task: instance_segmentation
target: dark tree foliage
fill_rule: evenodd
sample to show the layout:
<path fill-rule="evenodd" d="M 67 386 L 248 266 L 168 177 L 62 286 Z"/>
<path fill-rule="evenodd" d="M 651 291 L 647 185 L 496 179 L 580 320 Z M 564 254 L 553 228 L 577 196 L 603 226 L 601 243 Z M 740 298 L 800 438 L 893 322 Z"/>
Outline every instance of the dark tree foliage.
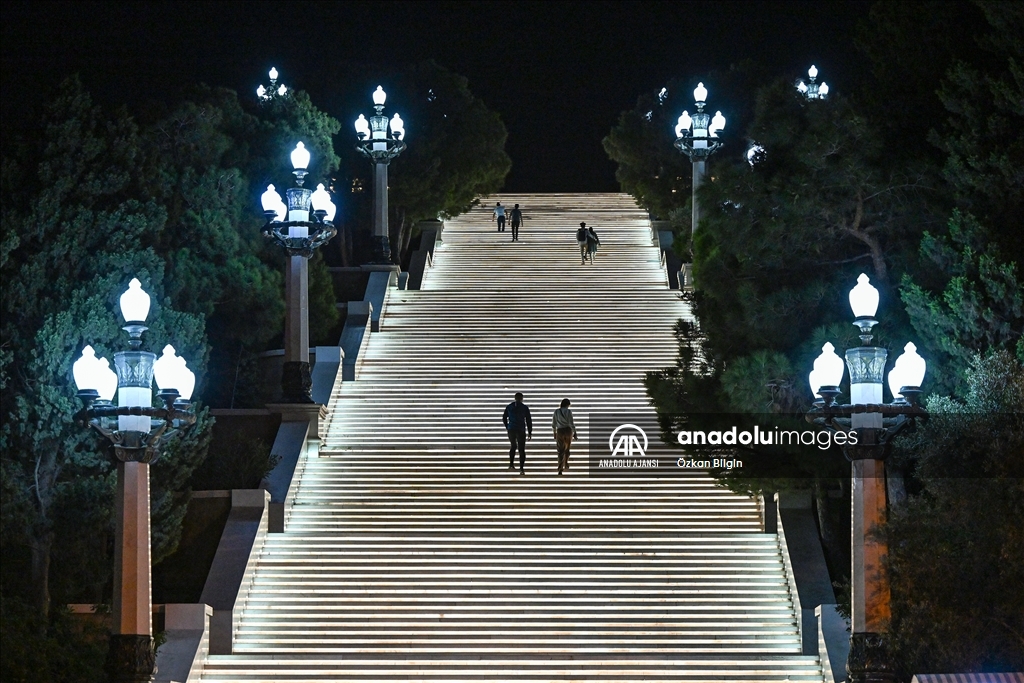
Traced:
<path fill-rule="evenodd" d="M 107 600 L 110 581 L 114 468 L 105 440 L 73 424 L 72 416 L 79 409 L 70 367 L 86 343 L 107 359 L 126 346 L 116 301 L 132 277 L 138 277 L 154 300 L 142 348 L 156 352 L 170 342 L 196 373 L 199 421 L 174 442 L 153 466 L 151 491 L 153 562 L 174 551 L 190 493 L 188 480 L 206 456 L 211 419 L 201 404 L 205 396 L 233 395 L 240 362 L 267 348 L 283 324 L 282 256 L 259 236 L 259 196 L 268 177 L 283 186 L 290 182 L 289 152 L 300 138 L 312 150 L 314 163 L 308 180 L 315 183 L 338 167 L 330 139 L 339 124 L 315 108 L 301 91 L 262 109 L 241 103 L 233 92 L 198 87 L 187 100 L 163 111 L 148 111 L 139 122 L 123 111 L 109 116 L 96 107 L 75 78 L 63 83 L 35 130 L 3 143 L 1 269 L 4 283 L 0 351 L 0 388 L 3 400 L 0 469 L 4 594 L 22 593 L 44 621 L 52 603 Z M 323 261 L 314 260 L 311 281 L 327 293 L 311 296 L 314 337 L 335 326 L 337 313 Z M 247 401 L 261 400 L 249 391 Z"/>
<path fill-rule="evenodd" d="M 1024 498 L 1024 364 L 1004 350 L 971 360 L 967 373 L 967 388 L 962 399 L 934 396 L 926 404 L 933 417 L 899 442 L 893 457 L 912 466 L 922 489 L 902 506 L 891 510 L 885 533 L 889 544 L 888 566 L 892 593 L 892 619 L 890 630 L 899 665 L 906 676 L 925 671 L 1020 671 L 1024 666 L 1024 587 Z"/>

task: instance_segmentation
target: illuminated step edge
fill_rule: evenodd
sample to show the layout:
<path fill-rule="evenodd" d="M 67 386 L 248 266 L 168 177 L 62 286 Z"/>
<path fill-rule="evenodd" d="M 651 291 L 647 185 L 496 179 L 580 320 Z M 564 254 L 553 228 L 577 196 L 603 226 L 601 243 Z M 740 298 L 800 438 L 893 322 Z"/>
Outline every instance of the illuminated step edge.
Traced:
<path fill-rule="evenodd" d="M 268 538 L 240 624 L 233 656 L 210 656 L 203 681 L 554 681 L 822 681 L 818 659 L 802 656 L 792 602 L 775 536 L 761 534 L 757 504 L 720 488 L 706 474 L 675 478 L 588 478 L 587 415 L 597 412 L 650 413 L 643 374 L 675 363 L 674 320 L 692 317 L 677 292 L 670 292 L 647 217 L 627 195 L 558 195 L 489 196 L 466 215 L 447 222 L 420 291 L 390 291 L 381 331 L 370 336 L 357 381 L 335 385 L 321 456 L 301 463 L 284 534 Z M 533 410 L 536 438 L 528 448 L 527 477 L 506 470 L 507 446 L 499 415 L 515 390 L 523 390 Z M 561 396 L 571 396 L 581 437 L 573 451 L 574 468 L 556 477 L 554 446 L 547 431 L 551 413 Z M 490 222 L 492 203 L 521 204 L 527 219 L 516 244 Z M 582 267 L 573 235 L 580 219 L 596 227 L 602 241 L 595 264 Z"/>

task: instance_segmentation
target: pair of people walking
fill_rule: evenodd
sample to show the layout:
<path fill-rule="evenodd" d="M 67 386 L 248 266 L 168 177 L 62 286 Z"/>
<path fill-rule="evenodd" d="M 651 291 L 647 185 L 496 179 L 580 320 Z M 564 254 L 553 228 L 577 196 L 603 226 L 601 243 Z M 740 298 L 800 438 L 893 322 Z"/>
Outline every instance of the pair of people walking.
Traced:
<path fill-rule="evenodd" d="M 586 264 L 588 256 L 592 265 L 594 260 L 600 241 L 596 233 L 592 227 L 588 227 L 585 222 L 581 222 L 580 227 L 576 233 L 576 239 L 580 248 L 581 260 L 581 265 Z"/>
<path fill-rule="evenodd" d="M 519 229 L 523 221 L 523 215 L 517 202 L 509 213 L 508 217 L 511 227 L 512 237 L 512 241 L 518 241 Z M 505 208 L 497 201 L 492 218 L 492 222 L 497 221 L 497 232 L 505 232 L 506 214 Z"/>
<path fill-rule="evenodd" d="M 515 453 L 519 451 L 519 474 L 525 475 L 525 442 L 532 439 L 532 418 L 529 408 L 523 401 L 524 397 L 521 392 L 517 392 L 512 403 L 506 406 L 502 419 L 510 441 L 509 462 L 508 470 L 515 470 Z M 574 422 L 569 399 L 565 398 L 560 403 L 560 407 L 552 414 L 552 429 L 558 455 L 558 475 L 562 474 L 563 470 L 569 468 L 569 458 L 572 441 L 577 440 L 578 436 Z"/>

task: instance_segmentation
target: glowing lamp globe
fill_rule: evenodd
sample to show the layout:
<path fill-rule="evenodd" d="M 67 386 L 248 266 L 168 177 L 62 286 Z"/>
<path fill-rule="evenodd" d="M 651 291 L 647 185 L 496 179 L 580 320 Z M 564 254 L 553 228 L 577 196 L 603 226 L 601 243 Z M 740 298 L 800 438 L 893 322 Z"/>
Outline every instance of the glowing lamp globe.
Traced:
<path fill-rule="evenodd" d="M 305 149 L 304 143 L 300 141 L 290 155 L 292 165 L 295 170 L 303 170 L 307 169 L 310 161 L 310 155 L 309 151 Z"/>
<path fill-rule="evenodd" d="M 268 73 L 269 77 L 272 81 L 277 79 L 279 74 L 276 68 L 272 67 Z"/>
<path fill-rule="evenodd" d="M 153 369 L 156 382 L 160 389 L 177 389 L 180 399 L 189 400 L 194 390 L 195 382 L 195 375 L 187 366 L 185 360 L 177 355 L 173 346 L 168 344 L 164 348 L 160 357 L 154 362 Z"/>
<path fill-rule="evenodd" d="M 264 98 L 266 93 L 266 89 L 263 85 L 259 85 L 256 91 L 259 98 Z"/>
<path fill-rule="evenodd" d="M 828 84 L 823 81 L 819 88 L 819 96 L 824 97 L 828 94 L 829 90 Z"/>
<path fill-rule="evenodd" d="M 694 98 L 696 102 L 701 103 L 705 102 L 707 97 L 708 92 L 701 81 L 693 92 Z"/>
<path fill-rule="evenodd" d="M 835 352 L 835 348 L 829 341 L 822 346 L 822 353 L 815 359 L 812 371 L 809 376 L 809 382 L 812 392 L 816 397 L 820 397 L 819 391 L 822 386 L 840 386 L 846 369 L 843 361 Z"/>
<path fill-rule="evenodd" d="M 692 120 L 688 112 L 684 110 L 684 111 L 679 118 L 675 129 L 676 137 L 679 138 L 683 137 L 684 133 L 690 130 L 692 124 Z"/>
<path fill-rule="evenodd" d="M 878 290 L 871 285 L 868 276 L 862 273 L 858 278 L 858 284 L 849 292 L 849 301 L 854 315 L 859 318 L 873 318 L 877 311 L 879 300 L 879 295 Z"/>
<path fill-rule="evenodd" d="M 898 357 L 888 377 L 889 388 L 894 398 L 904 398 L 899 389 L 913 387 L 920 388 L 926 373 L 926 362 L 917 352 L 916 346 L 908 341 L 904 348 L 904 353 Z"/>
<path fill-rule="evenodd" d="M 711 122 L 709 129 L 709 135 L 713 137 L 717 137 L 717 131 L 724 129 L 726 122 L 725 118 L 720 111 L 717 111 Z"/>
<path fill-rule="evenodd" d="M 312 194 L 310 200 L 314 211 L 328 211 L 328 206 L 331 202 L 331 198 L 330 193 L 326 191 L 324 184 L 320 183 Z"/>
<path fill-rule="evenodd" d="M 375 105 L 379 106 L 383 106 L 386 100 L 386 94 L 383 90 L 382 86 L 378 85 L 378 86 L 372 95 L 372 98 Z"/>
<path fill-rule="evenodd" d="M 283 84 L 278 88 L 277 93 L 280 96 L 284 96 L 287 92 L 287 87 Z"/>
<path fill-rule="evenodd" d="M 390 123 L 390 128 L 393 135 L 397 136 L 400 140 L 404 138 L 405 131 L 404 128 L 404 122 L 401 118 L 398 113 L 395 113 Z"/>
<path fill-rule="evenodd" d="M 324 219 L 328 222 L 333 222 L 334 218 L 336 214 L 337 208 L 333 201 L 328 200 L 327 205 L 325 209 L 327 213 Z"/>
<path fill-rule="evenodd" d="M 280 194 L 276 192 L 274 184 L 270 184 L 265 192 L 261 196 L 261 203 L 264 211 L 269 211 L 276 210 L 279 205 L 282 201 Z"/>
<path fill-rule="evenodd" d="M 148 317 L 151 302 L 150 297 L 141 287 L 141 283 L 137 278 L 133 278 L 129 284 L 129 288 L 121 296 L 119 300 L 120 309 L 125 322 L 145 322 Z"/>
<path fill-rule="evenodd" d="M 95 350 L 88 344 L 83 350 L 82 355 L 73 365 L 72 370 L 74 380 L 79 391 L 96 390 L 100 400 L 111 401 L 117 389 L 117 376 L 111 368 L 107 359 L 95 357 Z"/>
<path fill-rule="evenodd" d="M 807 86 L 801 79 L 796 86 L 798 91 L 802 94 L 806 94 L 808 90 Z"/>
<path fill-rule="evenodd" d="M 370 135 L 370 127 L 368 122 L 362 114 L 360 114 L 354 124 L 358 136 L 368 138 Z"/>
<path fill-rule="evenodd" d="M 812 64 L 810 68 L 808 70 L 808 74 L 811 79 L 815 79 L 818 75 L 818 71 L 815 65 Z"/>

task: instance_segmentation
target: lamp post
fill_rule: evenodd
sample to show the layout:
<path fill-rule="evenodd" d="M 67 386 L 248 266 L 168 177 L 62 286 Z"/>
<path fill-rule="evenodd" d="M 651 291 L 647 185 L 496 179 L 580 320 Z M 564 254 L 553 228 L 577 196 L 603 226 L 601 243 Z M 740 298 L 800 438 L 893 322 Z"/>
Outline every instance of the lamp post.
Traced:
<path fill-rule="evenodd" d="M 261 197 L 261 202 L 267 222 L 262 229 L 264 237 L 272 240 L 286 250 L 286 291 L 285 356 L 282 372 L 282 400 L 287 403 L 313 403 L 310 392 L 312 383 L 309 364 L 308 287 L 308 260 L 317 248 L 329 241 L 337 232 L 333 224 L 336 208 L 323 184 L 319 184 L 315 192 L 303 187 L 311 155 L 300 141 L 290 155 L 297 186 L 286 190 L 287 206 L 271 183 Z"/>
<path fill-rule="evenodd" d="M 852 530 L 851 605 L 851 646 L 847 667 L 851 683 L 882 683 L 896 680 L 888 655 L 883 633 L 890 614 L 889 584 L 883 568 L 887 544 L 872 531 L 886 519 L 885 459 L 893 436 L 917 417 L 926 417 L 927 413 L 918 403 L 927 364 L 909 342 L 889 373 L 888 382 L 894 401 L 888 405 L 883 402 L 883 379 L 887 350 L 870 345 L 879 297 L 866 274 L 861 274 L 849 298 L 863 345 L 846 351 L 846 364 L 849 369 L 851 404 L 837 404 L 845 367 L 831 344 L 826 342 L 809 376 L 811 390 L 817 400 L 807 415 L 808 421 L 835 432 L 845 432 L 848 436 L 842 451 L 851 463 Z"/>
<path fill-rule="evenodd" d="M 140 350 L 151 298 L 134 278 L 120 300 L 120 307 L 130 339 L 130 350 L 114 354 L 115 373 L 105 358 L 97 358 L 92 346 L 86 346 L 73 367 L 73 374 L 84 408 L 75 416 L 78 424 L 91 427 L 111 441 L 117 462 L 116 523 L 113 609 L 113 622 L 106 667 L 114 682 L 149 681 L 153 678 L 155 659 L 152 625 L 150 535 L 149 464 L 159 456 L 163 445 L 181 426 L 194 424 L 195 416 L 188 408 L 195 381 L 194 375 L 169 344 L 159 359 L 152 353 Z M 159 390 L 157 395 L 164 407 L 153 407 L 152 384 L 155 376 Z M 112 402 L 116 391 L 117 405 Z"/>
<path fill-rule="evenodd" d="M 691 160 L 693 168 L 692 193 L 692 211 L 691 234 L 695 234 L 700 218 L 700 211 L 697 193 L 705 174 L 707 160 L 722 144 L 717 135 L 718 131 L 724 129 L 726 121 L 720 110 L 713 116 L 703 111 L 706 104 L 707 90 L 700 82 L 693 92 L 697 111 L 692 117 L 684 110 L 678 120 L 675 130 L 676 137 L 675 146 Z M 683 264 L 685 284 L 692 287 L 692 264 Z"/>
<path fill-rule="evenodd" d="M 829 86 L 823 81 L 820 85 L 816 81 L 818 73 L 816 66 L 812 65 L 808 70 L 809 83 L 806 83 L 802 80 L 798 80 L 796 87 L 801 94 L 805 95 L 808 100 L 825 99 L 829 91 Z"/>
<path fill-rule="evenodd" d="M 288 92 L 288 88 L 283 84 L 278 85 L 277 81 L 279 74 L 276 68 L 272 67 L 268 73 L 270 81 L 268 88 L 260 84 L 256 91 L 258 97 L 261 103 L 266 103 L 279 97 L 285 97 Z"/>
<path fill-rule="evenodd" d="M 388 225 L 388 166 L 391 160 L 399 156 L 406 147 L 404 140 L 404 123 L 400 116 L 396 113 L 390 121 L 383 113 L 386 94 L 380 85 L 372 95 L 376 114 L 370 117 L 369 122 L 361 113 L 354 124 L 359 142 L 355 148 L 370 160 L 374 168 L 374 227 L 372 253 L 372 263 L 392 264 Z M 390 124 L 390 135 L 387 131 Z"/>

